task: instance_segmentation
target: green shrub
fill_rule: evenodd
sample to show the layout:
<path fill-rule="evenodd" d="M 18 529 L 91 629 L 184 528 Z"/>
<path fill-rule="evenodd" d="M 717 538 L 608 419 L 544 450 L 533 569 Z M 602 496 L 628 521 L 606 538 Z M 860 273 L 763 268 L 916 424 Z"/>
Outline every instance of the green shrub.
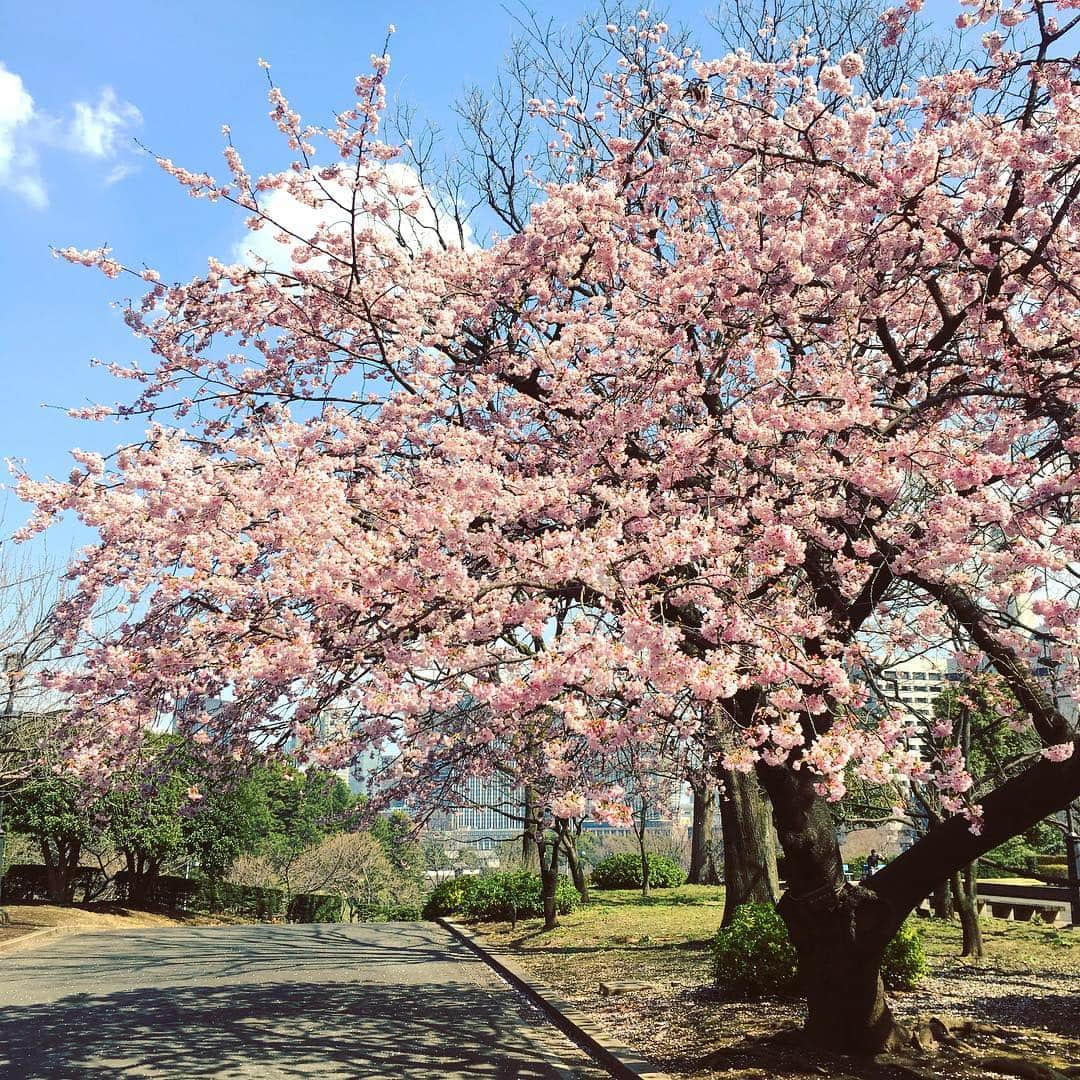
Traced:
<path fill-rule="evenodd" d="M 411 922 L 419 920 L 422 916 L 421 906 L 417 903 L 409 902 L 407 903 L 393 903 L 385 907 L 376 921 Z"/>
<path fill-rule="evenodd" d="M 797 956 L 788 936 L 786 927 L 773 906 L 765 904 L 745 904 L 738 907 L 730 924 L 720 929 L 713 939 L 712 952 L 716 982 L 733 994 L 755 996 L 766 992 L 793 993 L 797 991 L 798 979 Z"/>
<path fill-rule="evenodd" d="M 448 878 L 438 883 L 428 895 L 422 910 L 423 918 L 434 919 L 445 916 L 460 913 L 463 909 L 466 898 L 480 879 L 473 875 L 466 875 L 461 877 Z"/>
<path fill-rule="evenodd" d="M 349 921 L 366 922 L 411 922 L 419 920 L 422 916 L 420 905 L 415 903 L 375 902 L 367 902 L 351 904 L 346 902 L 344 915 Z"/>
<path fill-rule="evenodd" d="M 891 990 L 913 990 L 926 970 L 926 959 L 920 934 L 914 923 L 910 920 L 905 922 L 885 948 L 882 965 L 882 975 L 885 986 Z"/>
<path fill-rule="evenodd" d="M 641 863 L 640 856 L 633 853 L 612 854 L 599 861 L 592 870 L 591 879 L 594 886 L 601 889 L 619 889 L 640 888 L 642 884 Z M 685 873 L 681 865 L 674 859 L 668 856 L 651 853 L 647 856 L 649 868 L 650 887 L 661 888 L 677 887 L 685 882 Z"/>
<path fill-rule="evenodd" d="M 343 909 L 343 902 L 340 896 L 321 894 L 296 894 L 290 900 L 287 913 L 288 921 L 294 923 L 329 923 L 342 921 Z"/>
<path fill-rule="evenodd" d="M 754 997 L 769 993 L 795 994 L 799 992 L 797 956 L 783 921 L 773 906 L 765 904 L 745 904 L 738 908 L 730 925 L 720 929 L 714 937 L 712 948 L 714 971 L 717 983 L 733 994 Z M 892 990 L 913 988 L 925 970 L 926 963 L 919 932 L 911 921 L 904 924 L 885 949 L 882 965 L 882 976 L 886 987 Z"/>
<path fill-rule="evenodd" d="M 423 917 L 430 919 L 457 914 L 482 921 L 498 921 L 519 918 L 537 918 L 543 915 L 540 875 L 524 869 L 477 876 L 466 876 L 441 882 L 429 894 L 423 908 Z M 559 914 L 567 914 L 577 906 L 578 894 L 568 879 L 560 877 L 556 891 L 556 909 Z"/>
<path fill-rule="evenodd" d="M 543 907 L 540 875 L 525 869 L 491 874 L 476 879 L 477 883 L 465 899 L 461 910 L 464 915 L 482 921 L 500 921 L 518 918 L 538 918 L 543 916 Z M 566 915 L 577 906 L 578 894 L 568 879 L 560 876 L 556 889 L 556 910 L 558 914 Z"/>

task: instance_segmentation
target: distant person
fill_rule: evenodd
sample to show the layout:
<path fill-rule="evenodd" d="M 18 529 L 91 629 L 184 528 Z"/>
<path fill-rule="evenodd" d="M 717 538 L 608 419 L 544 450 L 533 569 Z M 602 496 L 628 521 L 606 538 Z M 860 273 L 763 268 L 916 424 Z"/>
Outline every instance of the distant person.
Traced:
<path fill-rule="evenodd" d="M 880 855 L 872 848 L 866 859 L 863 879 L 865 880 L 874 874 L 882 865 L 883 861 Z"/>

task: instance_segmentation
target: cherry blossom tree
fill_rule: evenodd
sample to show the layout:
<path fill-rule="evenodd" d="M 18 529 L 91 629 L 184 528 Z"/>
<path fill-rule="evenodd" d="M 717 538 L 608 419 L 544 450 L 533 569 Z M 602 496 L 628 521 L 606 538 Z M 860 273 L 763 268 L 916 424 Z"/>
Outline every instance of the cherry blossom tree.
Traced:
<path fill-rule="evenodd" d="M 334 767 L 378 746 L 398 748 L 389 780 L 434 791 L 449 761 L 482 770 L 507 760 L 557 818 L 626 812 L 591 760 L 627 747 L 727 740 L 715 768 L 757 776 L 768 795 L 787 867 L 781 911 L 798 952 L 812 1040 L 841 1050 L 877 1051 L 899 1039 L 878 975 L 882 952 L 904 918 L 937 883 L 1080 793 L 1077 733 L 1054 696 L 1078 691 L 1078 332 L 1080 141 L 1076 61 L 1066 56 L 1074 0 L 976 1 L 960 14 L 979 60 L 880 98 L 864 93 L 860 53 L 824 58 L 799 41 L 778 61 L 737 52 L 712 61 L 668 41 L 648 16 L 607 30 L 624 48 L 586 117 L 576 96 L 526 102 L 550 127 L 550 155 L 560 166 L 514 234 L 474 247 L 408 171 L 389 171 L 399 149 L 379 140 L 387 56 L 356 82 L 357 103 L 326 129 L 305 124 L 273 85 L 271 113 L 297 157 L 291 170 L 254 179 L 230 144 L 227 181 L 161 163 L 193 196 L 235 203 L 290 251 L 284 265 L 220 263 L 185 285 L 139 270 L 150 291 L 126 316 L 153 354 L 147 365 L 115 370 L 139 389 L 119 411 L 151 419 L 145 441 L 106 458 L 83 452 L 69 481 L 22 480 L 38 526 L 70 509 L 102 536 L 73 566 L 78 588 L 64 609 L 68 628 L 87 628 L 101 595 L 123 588 L 133 611 L 124 627 L 97 640 L 83 669 L 58 679 L 81 706 L 85 748 L 72 747 L 71 767 L 101 773 L 120 764 L 156 711 L 195 697 L 225 697 L 228 706 L 198 720 L 219 749 L 275 740 Z M 910 748 L 908 720 L 894 709 L 865 722 L 882 657 L 917 648 L 946 652 L 962 669 L 993 668 L 1040 741 L 1027 767 L 976 800 L 958 748 L 941 739 L 932 761 Z M 845 885 L 831 805 L 852 770 L 867 782 L 934 782 L 948 817 L 864 886 Z M 321 214 L 301 232 L 271 214 L 267 199 L 281 193 Z M 900 41 L 917 0 L 883 14 L 884 44 Z M 103 250 L 62 254 L 117 277 L 129 271 Z M 1010 605 L 1026 593 L 1039 620 L 1037 640 Z M 338 726 L 314 722 L 333 707 Z"/>

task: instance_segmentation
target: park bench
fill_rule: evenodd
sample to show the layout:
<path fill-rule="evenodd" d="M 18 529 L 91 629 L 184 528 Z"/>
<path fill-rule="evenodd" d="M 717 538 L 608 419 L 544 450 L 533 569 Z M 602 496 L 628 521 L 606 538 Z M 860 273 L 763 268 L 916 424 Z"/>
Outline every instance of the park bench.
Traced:
<path fill-rule="evenodd" d="M 1029 921 L 1036 913 L 1045 924 L 1063 926 L 1071 923 L 1070 907 L 1068 890 L 1063 887 L 1040 885 L 1024 885 L 1011 883 L 979 882 L 977 890 L 977 902 L 979 913 L 1002 919 Z M 916 913 L 926 916 L 932 914 L 929 900 L 924 900 Z"/>

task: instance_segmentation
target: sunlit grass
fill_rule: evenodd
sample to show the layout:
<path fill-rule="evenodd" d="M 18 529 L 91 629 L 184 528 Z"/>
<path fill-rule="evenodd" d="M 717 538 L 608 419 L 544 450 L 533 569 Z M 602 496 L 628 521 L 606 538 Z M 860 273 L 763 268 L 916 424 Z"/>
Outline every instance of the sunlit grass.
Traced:
<path fill-rule="evenodd" d="M 637 890 L 594 891 L 592 903 L 560 918 L 557 929 L 543 933 L 541 920 L 524 920 L 513 930 L 507 922 L 479 927 L 492 944 L 517 954 L 541 976 L 569 990 L 593 991 L 601 979 L 642 979 L 665 985 L 709 984 L 712 976 L 708 945 L 721 923 L 725 893 L 722 887 L 683 886 L 677 889 L 657 890 L 646 900 Z M 982 964 L 990 969 L 1018 972 L 1075 967 L 1080 976 L 1080 931 L 1061 930 L 1035 922 L 1008 922 L 987 917 L 981 920 L 987 955 Z M 957 962 L 962 944 L 958 920 L 917 919 L 932 973 L 935 966 Z"/>

